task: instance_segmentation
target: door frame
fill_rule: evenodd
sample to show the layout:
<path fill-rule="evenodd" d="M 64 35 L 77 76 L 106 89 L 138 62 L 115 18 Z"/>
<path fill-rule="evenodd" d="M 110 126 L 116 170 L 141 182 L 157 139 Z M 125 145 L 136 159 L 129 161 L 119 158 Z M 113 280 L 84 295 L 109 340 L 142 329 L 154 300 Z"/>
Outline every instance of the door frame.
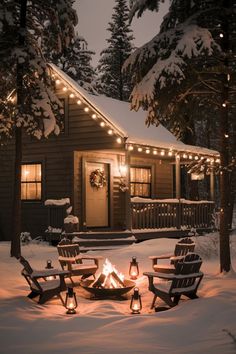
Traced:
<path fill-rule="evenodd" d="M 85 157 L 83 156 L 81 161 L 82 165 L 81 186 L 81 203 L 82 207 L 81 216 L 82 221 L 81 226 L 83 231 L 94 230 L 100 230 L 98 231 L 107 230 L 111 230 L 113 227 L 113 205 L 112 201 L 113 197 L 113 160 L 104 158 L 99 158 Z M 89 163 L 100 163 L 107 164 L 108 166 L 108 176 L 107 180 L 108 186 L 107 185 L 108 191 L 108 226 L 106 227 L 91 227 L 87 228 L 86 221 L 86 164 Z"/>

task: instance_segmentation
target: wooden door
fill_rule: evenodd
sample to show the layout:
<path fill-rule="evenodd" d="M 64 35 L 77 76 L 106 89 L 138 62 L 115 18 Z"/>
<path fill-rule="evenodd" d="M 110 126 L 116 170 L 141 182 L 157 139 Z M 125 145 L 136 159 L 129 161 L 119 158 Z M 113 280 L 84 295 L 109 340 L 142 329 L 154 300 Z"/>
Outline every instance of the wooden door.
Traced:
<path fill-rule="evenodd" d="M 109 227 L 109 164 L 105 163 L 90 162 L 86 162 L 85 167 L 85 173 L 86 183 L 85 181 L 86 195 L 85 206 L 86 212 L 86 223 L 87 227 Z M 101 187 L 92 186 L 90 180 L 91 175 L 95 170 L 103 171 L 105 178 L 105 184 Z"/>

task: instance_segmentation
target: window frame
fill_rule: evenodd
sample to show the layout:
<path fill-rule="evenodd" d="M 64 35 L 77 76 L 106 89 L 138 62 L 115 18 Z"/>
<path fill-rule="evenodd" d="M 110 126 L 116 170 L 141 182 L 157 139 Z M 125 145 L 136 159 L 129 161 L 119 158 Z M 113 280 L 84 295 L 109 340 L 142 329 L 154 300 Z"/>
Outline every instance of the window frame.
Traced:
<path fill-rule="evenodd" d="M 148 198 L 152 198 L 153 190 L 153 186 L 154 170 L 153 165 L 132 165 L 134 164 L 130 165 L 130 196 L 131 198 L 134 197 Z M 151 175 L 150 178 L 150 182 L 137 182 L 131 181 L 131 170 L 132 168 L 141 169 L 145 169 L 149 170 Z M 149 185 L 150 187 L 150 191 L 149 196 L 139 195 L 135 195 L 131 194 L 131 186 L 132 184 L 137 185 Z"/>
<path fill-rule="evenodd" d="M 41 180 L 40 182 L 36 181 L 28 181 L 26 182 L 22 181 L 22 174 L 21 177 L 21 191 L 22 189 L 22 184 L 33 183 L 41 183 L 41 198 L 39 199 L 22 199 L 22 196 L 21 198 L 21 202 L 26 203 L 42 203 L 43 199 L 44 191 L 44 165 L 43 161 L 38 161 L 39 160 L 35 161 L 22 161 L 21 165 L 21 169 L 23 165 L 41 165 Z"/>

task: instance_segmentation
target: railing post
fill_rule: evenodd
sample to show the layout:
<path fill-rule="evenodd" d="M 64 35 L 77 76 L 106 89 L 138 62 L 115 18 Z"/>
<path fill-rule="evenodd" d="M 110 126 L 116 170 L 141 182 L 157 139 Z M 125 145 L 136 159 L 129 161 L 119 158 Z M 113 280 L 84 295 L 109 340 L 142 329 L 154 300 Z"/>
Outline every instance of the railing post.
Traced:
<path fill-rule="evenodd" d="M 175 179 L 176 187 L 176 197 L 177 199 L 181 198 L 181 184 L 180 180 L 181 176 L 180 161 L 180 156 L 178 154 L 175 156 L 176 172 L 176 181 Z"/>
<path fill-rule="evenodd" d="M 178 204 L 176 204 L 176 227 L 177 229 L 181 229 L 181 202 L 180 199 Z"/>

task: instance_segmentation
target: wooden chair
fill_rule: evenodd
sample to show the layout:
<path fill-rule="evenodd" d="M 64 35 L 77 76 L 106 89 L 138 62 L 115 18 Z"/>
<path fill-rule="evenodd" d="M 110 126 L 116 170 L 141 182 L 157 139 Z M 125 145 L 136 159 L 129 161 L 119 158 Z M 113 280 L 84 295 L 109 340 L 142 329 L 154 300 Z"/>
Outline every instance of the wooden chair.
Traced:
<path fill-rule="evenodd" d="M 30 287 L 31 291 L 27 296 L 32 299 L 39 296 L 38 304 L 43 304 L 50 299 L 55 296 L 59 297 L 63 305 L 65 305 L 60 293 L 66 290 L 66 284 L 64 278 L 70 272 L 56 269 L 52 269 L 36 270 L 32 269 L 29 263 L 22 255 L 19 259 L 24 268 L 21 273 L 23 275 Z M 52 280 L 48 280 L 48 277 L 53 277 L 55 278 Z"/>
<path fill-rule="evenodd" d="M 60 263 L 63 270 L 68 270 L 70 273 L 69 277 L 70 277 L 72 284 L 73 282 L 72 276 L 80 276 L 84 279 L 92 275 L 95 279 L 95 274 L 98 269 L 99 265 L 99 260 L 103 258 L 99 256 L 93 256 L 81 255 L 80 252 L 79 244 L 74 243 L 70 240 L 65 238 L 60 241 L 57 247 L 59 257 L 58 259 Z"/>
<path fill-rule="evenodd" d="M 182 295 L 184 295 L 192 299 L 198 298 L 197 293 L 198 288 L 201 281 L 203 277 L 203 273 L 199 271 L 202 263 L 202 259 L 198 254 L 194 253 L 189 253 L 177 263 L 176 268 L 174 274 L 169 274 L 153 272 L 148 272 L 142 273 L 148 277 L 149 285 L 149 290 L 154 293 L 154 297 L 152 302 L 151 309 L 155 307 L 155 303 L 157 298 L 158 297 L 164 301 L 170 308 L 177 305 Z M 154 284 L 154 280 L 156 277 L 165 281 Z M 156 309 L 158 312 L 158 307 Z"/>
<path fill-rule="evenodd" d="M 182 239 L 178 241 L 175 247 L 174 254 L 169 254 L 157 256 L 152 256 L 148 257 L 152 260 L 152 266 L 154 271 L 164 273 L 174 273 L 175 271 L 176 266 L 179 260 L 180 260 L 189 252 L 194 252 L 195 247 L 195 243 L 194 242 L 191 238 L 187 237 Z M 164 261 L 162 260 L 168 260 L 168 263 L 160 263 L 160 261 Z"/>

